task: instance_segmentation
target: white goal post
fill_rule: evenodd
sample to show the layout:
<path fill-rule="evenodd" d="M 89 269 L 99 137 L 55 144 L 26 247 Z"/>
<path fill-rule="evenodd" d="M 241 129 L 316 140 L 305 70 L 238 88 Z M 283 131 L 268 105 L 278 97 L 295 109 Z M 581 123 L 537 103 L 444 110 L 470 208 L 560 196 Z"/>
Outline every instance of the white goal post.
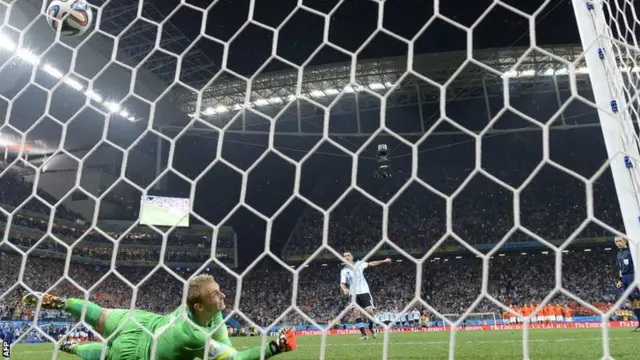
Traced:
<path fill-rule="evenodd" d="M 634 2 L 625 0 L 583 0 L 572 2 L 588 69 L 602 131 L 609 159 L 609 164 L 613 177 L 626 233 L 635 260 L 640 259 L 640 163 L 638 121 L 638 98 L 640 94 L 638 84 L 640 69 L 640 49 L 636 29 L 640 22 L 634 9 Z M 635 278 L 640 280 L 640 268 L 635 268 Z M 621 305 L 625 300 L 624 296 L 617 301 L 617 306 Z M 608 337 L 608 327 L 604 326 L 604 336 Z M 603 326 L 609 316 L 603 316 Z M 612 306 L 610 314 L 615 310 Z M 605 172 L 609 167 L 604 167 Z"/>
<path fill-rule="evenodd" d="M 52 94 L 62 87 L 83 98 L 82 108 L 90 108 L 104 120 L 105 128 L 82 158 L 73 159 L 79 169 L 72 189 L 59 196 L 59 206 L 79 186 L 85 160 L 102 144 L 110 145 L 116 152 L 123 154 L 122 169 L 126 168 L 127 162 L 134 158 L 135 147 L 148 133 L 157 136 L 157 179 L 170 171 L 175 171 L 178 161 L 175 148 L 179 138 L 197 123 L 206 124 L 196 130 L 203 134 L 202 128 L 217 134 L 217 144 L 211 152 L 216 153 L 206 171 L 218 164 L 225 166 L 240 178 L 241 189 L 238 193 L 238 204 L 216 224 L 201 218 L 197 219 L 211 229 L 214 241 L 220 229 L 233 216 L 232 212 L 242 208 L 266 224 L 264 242 L 261 238 L 255 247 L 265 250 L 241 272 L 235 273 L 215 258 L 216 240 L 211 243 L 211 261 L 218 261 L 221 271 L 226 272 L 233 280 L 235 293 L 226 295 L 233 303 L 229 316 L 240 317 L 249 327 L 262 329 L 262 348 L 266 348 L 267 338 L 274 333 L 271 329 L 289 316 L 299 318 L 311 328 L 322 329 L 321 346 L 317 353 L 320 359 L 331 358 L 327 353 L 330 327 L 351 312 L 351 308 L 337 309 L 331 318 L 336 320 L 328 326 L 319 325 L 319 319 L 314 319 L 302 311 L 297 303 L 299 276 L 323 251 L 344 263 L 342 250 L 331 246 L 329 239 L 331 230 L 331 214 L 346 198 L 349 191 L 357 192 L 381 209 L 381 239 L 375 238 L 376 245 L 366 249 L 366 253 L 361 260 L 368 260 L 384 246 L 391 248 L 394 256 L 402 257 L 409 260 L 402 260 L 416 265 L 415 294 L 411 292 L 412 299 L 396 314 L 406 313 L 409 309 L 419 307 L 429 312 L 431 320 L 452 327 L 449 346 L 449 359 L 456 358 L 456 332 L 458 327 L 468 325 L 498 325 L 501 316 L 495 313 L 473 312 L 481 300 L 489 300 L 495 307 L 478 309 L 497 309 L 501 311 L 511 311 L 506 304 L 491 294 L 487 284 L 490 270 L 489 261 L 509 239 L 496 239 L 498 246 L 483 254 L 453 231 L 453 201 L 471 181 L 471 174 L 459 188 L 448 195 L 434 188 L 418 175 L 418 159 L 419 147 L 434 131 L 435 126 L 426 129 L 419 89 L 417 99 L 420 116 L 421 133 L 411 141 L 389 127 L 393 120 L 387 112 L 392 93 L 400 88 L 405 79 L 412 76 L 435 90 L 433 100 L 442 112 L 436 124 L 454 123 L 450 127 L 470 138 L 478 152 L 482 152 L 482 140 L 491 135 L 491 128 L 500 120 L 492 115 L 482 130 L 470 130 L 447 116 L 448 88 L 456 77 L 463 72 L 461 68 L 448 74 L 449 78 L 439 82 L 418 71 L 421 64 L 414 61 L 417 56 L 413 51 L 417 40 L 433 21 L 437 20 L 462 32 L 466 40 L 464 67 L 472 63 L 498 80 L 499 91 L 505 100 L 501 110 L 522 114 L 511 103 L 511 82 L 521 77 L 543 76 L 547 73 L 569 78 L 571 94 L 553 117 L 559 116 L 569 101 L 582 102 L 596 110 L 606 147 L 608 160 L 597 173 L 587 178 L 551 160 L 549 154 L 550 123 L 524 115 L 520 117 L 526 118 L 541 132 L 544 151 L 542 162 L 584 183 L 587 190 L 587 219 L 561 246 L 554 246 L 550 241 L 530 232 L 542 244 L 548 247 L 560 259 L 564 251 L 586 226 L 587 222 L 595 223 L 612 234 L 624 236 L 629 239 L 636 263 L 640 264 L 640 202 L 640 127 L 638 123 L 640 111 L 640 44 L 638 40 L 640 25 L 640 13 L 635 10 L 638 0 L 571 0 L 572 7 L 583 50 L 582 56 L 576 59 L 563 59 L 545 50 L 543 44 L 536 43 L 536 24 L 544 10 L 550 8 L 555 2 L 551 0 L 544 1 L 537 10 L 528 13 L 504 0 L 490 1 L 487 10 L 478 15 L 478 20 L 468 24 L 461 24 L 450 14 L 442 13 L 441 6 L 445 1 L 453 3 L 457 0 L 433 0 L 433 18 L 425 20 L 425 25 L 408 39 L 385 27 L 385 19 L 391 17 L 387 7 L 392 1 L 378 0 L 367 0 L 374 5 L 376 12 L 375 33 L 388 36 L 407 48 L 406 59 L 400 61 L 407 70 L 392 81 L 378 82 L 359 73 L 362 50 L 373 41 L 374 33 L 362 39 L 362 44 L 353 49 L 346 49 L 331 42 L 329 25 L 341 8 L 353 0 L 336 0 L 335 6 L 325 11 L 312 6 L 313 1 L 298 0 L 292 7 L 291 13 L 284 16 L 281 23 L 268 25 L 261 23 L 255 12 L 261 11 L 257 0 L 247 0 L 246 20 L 236 33 L 223 40 L 204 33 L 206 27 L 203 21 L 198 38 L 207 38 L 222 49 L 219 67 L 236 80 L 225 83 L 225 92 L 240 89 L 238 93 L 228 94 L 218 88 L 220 79 L 217 72 L 211 73 L 205 85 L 198 89 L 182 81 L 180 68 L 190 63 L 184 54 L 195 47 L 195 41 L 180 53 L 174 53 L 160 46 L 163 29 L 170 29 L 170 17 L 177 13 L 178 8 L 188 9 L 206 20 L 210 10 L 218 1 L 213 1 L 205 8 L 201 8 L 188 1 L 180 1 L 168 16 L 163 15 L 153 19 L 143 16 L 143 9 L 149 1 L 128 1 L 137 4 L 127 29 L 131 28 L 136 21 L 157 26 L 157 37 L 153 39 L 152 50 L 167 54 L 175 60 L 176 73 L 170 77 L 172 83 L 157 95 L 151 84 L 143 90 L 156 96 L 151 101 L 136 93 L 136 76 L 143 77 L 160 88 L 160 82 L 143 69 L 142 65 L 133 66 L 120 58 L 119 39 L 114 42 L 113 52 L 102 58 L 104 64 L 98 63 L 97 56 L 92 63 L 101 69 L 92 69 L 91 75 L 83 75 L 75 68 L 80 56 L 78 48 L 88 41 L 89 35 L 69 44 L 59 37 L 36 53 L 27 48 L 27 37 L 39 37 L 32 31 L 44 22 L 48 0 L 2 0 L 0 4 L 1 15 L 0 30 L 0 115 L 4 118 L 3 131 L 12 131 L 16 144 L 3 144 L 5 161 L 0 170 L 0 176 L 4 176 L 16 162 L 23 162 L 35 170 L 32 198 L 38 199 L 41 194 L 37 187 L 39 180 L 47 171 L 47 153 L 42 163 L 34 165 L 28 161 L 36 162 L 26 149 L 32 147 L 28 142 L 31 130 L 39 124 L 49 121 L 62 128 L 54 155 L 69 151 L 63 147 L 71 123 L 58 120 L 52 114 Z M 358 183 L 360 161 L 368 146 L 375 146 L 374 139 L 383 132 L 410 150 L 407 154 L 412 157 L 407 183 L 412 182 L 426 189 L 435 196 L 445 200 L 446 204 L 446 234 L 418 257 L 410 255 L 408 250 L 394 243 L 390 235 L 390 208 L 400 196 L 401 190 L 385 202 L 364 190 Z M 523 75 L 517 63 L 510 69 L 495 69 L 474 58 L 473 39 L 479 24 L 494 8 L 498 8 L 525 18 L 529 25 L 530 46 L 523 57 L 529 56 L 529 52 L 540 52 L 562 64 L 560 68 L 551 68 Z M 456 314 L 443 312 L 465 311 L 458 306 L 454 309 L 440 310 L 423 297 L 424 281 L 421 269 L 428 262 L 438 246 L 451 239 L 455 240 L 459 246 L 483 260 L 482 274 L 477 277 L 482 283 L 480 293 L 473 303 L 459 302 L 470 306 L 466 312 Z M 321 246 L 294 269 L 271 250 L 274 240 L 272 236 L 275 221 L 294 200 L 304 203 L 321 215 L 321 226 L 317 228 Z M 266 258 L 271 259 L 291 274 L 291 290 L 293 294 L 290 298 L 273 300 L 272 303 L 285 303 L 288 307 L 274 318 L 269 326 L 261 327 L 244 313 L 249 310 L 240 308 L 242 290 L 253 283 L 244 281 L 247 274 L 258 272 L 258 263 Z M 331 205 L 324 208 L 304 197 L 301 188 L 302 169 L 312 155 L 321 148 L 322 143 L 330 145 L 337 152 L 351 160 L 350 183 L 347 190 Z M 294 76 L 287 90 L 284 85 L 275 90 L 261 93 L 267 86 L 262 76 L 267 66 L 267 61 L 249 75 L 243 75 L 229 68 L 231 45 L 238 38 L 241 31 L 250 25 L 268 33 L 272 44 L 269 60 L 277 60 L 291 69 Z M 293 190 L 285 203 L 268 216 L 253 207 L 248 199 L 249 176 L 267 157 L 267 152 L 274 154 L 288 166 L 294 168 Z M 343 135 L 331 137 L 330 121 L 342 95 L 353 95 L 357 105 L 365 96 L 379 102 L 378 108 L 370 110 L 379 113 L 377 127 L 368 133 L 361 130 L 360 110 L 356 111 L 357 125 L 357 136 L 367 138 L 352 150 L 336 139 Z M 275 145 L 276 123 L 288 114 L 285 110 L 297 109 L 298 127 L 302 127 L 302 113 L 307 110 L 301 103 L 313 108 L 314 116 L 322 121 L 312 126 L 321 127 L 317 144 L 310 147 L 305 155 L 296 160 L 286 155 Z M 284 42 L 280 37 L 287 23 L 297 12 L 305 12 L 322 20 L 321 45 L 300 63 L 295 63 L 282 57 L 278 52 L 278 44 Z M 615 229 L 594 216 L 593 185 L 602 174 L 608 171 L 612 172 L 617 197 L 623 217 L 624 229 Z M 264 147 L 268 151 L 250 160 L 244 169 L 223 158 L 228 155 L 222 150 L 226 134 L 236 134 L 244 132 L 253 135 L 268 135 Z M 342 83 L 328 77 L 311 84 L 307 77 L 323 74 L 326 69 L 306 72 L 312 62 L 312 57 L 319 53 L 322 46 L 332 49 L 348 58 L 344 66 L 347 79 Z M 164 95 L 189 104 L 193 109 L 183 115 L 187 124 L 171 137 L 154 127 L 160 117 L 166 115 L 160 103 Z M 127 94 L 117 99 L 106 99 L 109 89 L 94 89 L 96 79 L 104 76 L 110 66 L 122 68 L 124 72 L 130 72 L 132 80 L 127 84 Z M 18 130 L 11 120 L 19 117 L 31 105 L 19 101 L 29 85 L 46 95 L 42 112 L 26 129 Z M 474 176 L 478 174 L 501 186 L 505 192 L 513 193 L 513 229 L 523 227 L 520 216 L 520 197 L 524 187 L 515 187 L 507 184 L 482 168 L 482 154 L 475 153 L 472 172 Z M 2 302 L 10 292 L 19 287 L 28 289 L 23 277 L 27 270 L 27 259 L 35 250 L 26 246 L 13 244 L 9 236 L 10 226 L 5 226 L 6 230 L 0 244 L 4 249 L 8 248 L 23 257 L 18 283 L 0 287 L 0 305 L 7 307 Z M 148 123 L 148 127 L 127 147 L 115 144 L 109 137 L 109 124 L 119 120 Z M 6 78 L 13 79 L 14 65 L 18 62 L 30 65 L 28 84 L 7 95 L 3 91 L 16 84 L 2 81 Z M 607 314 L 600 310 L 594 311 L 601 315 L 603 358 L 610 358 L 608 316 L 625 302 L 625 296 L 621 296 Z M 558 260 L 555 264 L 556 293 L 572 299 L 590 309 L 594 308 L 562 287 L 563 262 Z M 595 101 L 584 99 L 576 89 L 576 77 L 588 73 Z M 194 201 L 198 198 L 197 185 L 205 177 L 200 175 L 192 179 L 177 174 L 190 188 L 190 212 L 194 213 Z M 126 99 L 138 101 L 149 109 L 143 117 L 134 117 L 122 103 Z M 529 328 L 530 323 L 527 318 L 523 323 L 522 340 L 522 358 L 530 359 Z M 62 65 L 47 57 L 47 52 L 57 46 L 71 54 Z M 92 219 L 91 227 L 98 228 L 98 211 L 105 196 L 82 192 L 95 203 L 96 212 Z M 391 358 L 390 326 L 385 326 L 382 347 L 382 359 Z M 176 229 L 177 224 L 167 229 L 151 228 L 164 236 L 158 252 L 164 256 L 171 232 Z M 101 1 L 99 6 L 89 1 L 96 15 L 93 21 L 100 22 L 112 1 Z M 246 129 L 251 127 L 246 119 L 252 117 L 260 118 L 268 125 L 263 133 Z M 68 250 L 70 246 L 53 236 L 54 215 L 50 215 L 48 228 L 44 231 L 53 241 Z M 166 169 L 160 172 L 162 143 L 170 143 Z M 20 209 L 4 207 L 0 214 L 10 223 Z M 64 272 L 63 279 L 68 280 L 72 251 L 68 251 L 66 262 L 60 262 Z M 130 308 L 135 308 L 140 285 L 135 285 L 128 280 L 121 281 L 135 290 Z M 91 33 L 101 33 L 111 41 L 119 35 L 109 34 L 97 23 L 92 29 Z M 152 181 L 145 187 L 135 184 L 131 186 L 146 195 L 158 184 Z M 117 240 L 104 235 L 115 243 L 113 261 L 109 261 L 111 271 L 116 270 Z M 30 327 L 52 342 L 57 341 L 41 331 L 35 319 Z M 182 93 L 178 96 L 172 93 L 174 87 L 181 87 L 193 95 L 189 98 Z M 7 162 L 9 149 L 17 149 L 14 162 Z M 545 305 L 553 300 L 549 297 L 536 299 L 536 304 Z M 251 57 L 252 49 L 235 49 L 236 54 L 244 52 L 246 57 Z M 126 180 L 127 175 L 123 169 L 114 181 Z M 168 268 L 163 259 L 154 269 Z M 12 346 L 13 350 L 25 337 L 26 331 Z M 528 183 L 537 175 L 532 172 L 523 183 Z M 640 279 L 640 266 L 635 266 L 636 279 Z M 384 144 L 384 165 L 386 171 L 387 149 Z M 147 331 L 156 341 L 163 331 L 152 334 Z M 282 72 L 278 81 L 285 83 L 286 74 Z M 240 128 L 233 128 L 233 122 L 240 119 Z M 32 4 L 28 11 L 20 7 L 27 3 Z M 48 87 L 40 83 L 49 81 L 54 84 Z M 485 85 L 483 97 L 489 102 Z M 90 297 L 89 291 L 82 290 L 83 296 Z M 205 265 L 192 273 L 205 271 Z M 53 356 L 58 356 L 59 341 Z M 79 324 L 88 327 L 83 318 Z M 102 359 L 107 358 L 106 349 L 102 354 Z M 222 96 L 215 98 L 218 89 Z M 159 60 L 155 68 L 162 68 Z M 178 278 L 175 272 L 170 272 L 171 276 Z M 238 248 L 235 242 L 233 248 L 236 253 Z M 586 63 L 586 67 L 579 69 L 582 63 Z M 355 303 L 355 293 L 350 303 Z M 402 185 L 402 191 L 410 187 Z M 456 286 L 455 281 L 451 281 L 451 286 Z M 157 351 L 154 345 L 151 354 Z M 187 283 L 180 277 L 181 284 Z M 181 300 L 186 301 L 186 293 Z M 319 118 L 316 113 L 323 113 Z M 567 18 L 567 22 L 575 20 Z M 149 60 L 150 54 L 144 60 Z"/>

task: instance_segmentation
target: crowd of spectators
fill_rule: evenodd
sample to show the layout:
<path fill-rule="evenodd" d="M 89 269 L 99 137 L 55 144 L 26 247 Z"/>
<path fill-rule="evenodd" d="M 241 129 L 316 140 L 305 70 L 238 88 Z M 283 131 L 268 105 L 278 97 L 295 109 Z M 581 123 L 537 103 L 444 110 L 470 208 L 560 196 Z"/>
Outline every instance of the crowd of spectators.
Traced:
<path fill-rule="evenodd" d="M 4 172 L 0 179 L 0 204 L 9 205 L 13 207 L 21 206 L 28 198 L 34 194 L 34 184 L 28 181 L 18 172 L 8 169 L 4 166 L 0 166 L 0 171 Z M 38 213 L 49 215 L 51 209 L 40 201 L 37 200 L 33 201 L 27 201 L 22 208 L 22 209 Z M 64 206 L 61 205 L 57 207 L 56 215 L 61 218 L 70 219 L 78 219 L 80 216 Z M 50 194 L 44 191 L 37 191 L 37 195 L 51 205 L 55 204 L 59 201 Z"/>
<path fill-rule="evenodd" d="M 32 315 L 20 307 L 19 297 L 28 289 L 35 291 L 50 291 L 65 296 L 83 297 L 83 293 L 74 283 L 89 291 L 90 299 L 105 307 L 130 308 L 134 290 L 137 285 L 135 304 L 137 308 L 166 314 L 182 302 L 184 282 L 196 270 L 186 268 L 172 269 L 162 268 L 155 271 L 138 267 L 117 267 L 118 275 L 104 267 L 70 263 L 68 276 L 73 282 L 63 279 L 64 261 L 30 256 L 19 283 L 20 257 L 8 252 L 0 252 L 0 272 L 5 274 L 0 291 L 7 294 L 0 302 L 0 311 L 4 317 L 27 318 Z M 426 261 L 419 270 L 412 261 L 406 260 L 368 269 L 366 274 L 377 308 L 382 311 L 400 312 L 415 300 L 417 270 L 422 272 L 419 294 L 421 298 L 442 314 L 461 314 L 481 295 L 482 274 L 482 260 L 472 255 L 435 258 Z M 534 254 L 508 253 L 504 256 L 493 256 L 489 265 L 487 294 L 505 304 L 522 304 L 542 301 L 555 287 L 556 256 L 538 251 Z M 259 325 L 269 325 L 282 314 L 287 314 L 283 321 L 304 324 L 304 320 L 296 311 L 286 313 L 292 303 L 293 279 L 291 272 L 271 263 L 264 262 L 248 272 L 242 279 L 238 310 Z M 576 249 L 562 254 L 562 287 L 587 302 L 606 308 L 617 299 L 616 287 L 615 252 L 598 249 L 591 251 Z M 338 283 L 340 264 L 315 262 L 300 271 L 295 303 L 299 309 L 316 322 L 325 323 L 334 320 L 348 305 L 350 299 L 341 295 Z M 226 294 L 228 309 L 234 309 L 239 280 L 223 269 L 214 267 L 203 270 L 214 276 Z M 503 310 L 485 298 L 473 309 L 474 313 L 493 312 L 499 315 Z M 573 303 L 575 316 L 594 314 L 577 303 Z M 569 298 L 558 295 L 553 302 L 568 305 Z M 46 314 L 49 319 L 56 315 Z M 242 323 L 244 318 L 236 316 Z"/>
<path fill-rule="evenodd" d="M 447 222 L 451 222 L 451 231 L 469 244 L 487 244 L 499 242 L 514 226 L 519 225 L 547 241 L 566 240 L 587 220 L 587 186 L 579 179 L 553 166 L 546 165 L 534 171 L 540 162 L 539 135 L 518 134 L 517 139 L 502 139 L 522 142 L 521 147 L 532 146 L 527 152 L 517 153 L 505 152 L 502 140 L 483 144 L 482 168 L 508 185 L 520 189 L 518 206 L 514 209 L 514 192 L 478 172 L 466 183 L 467 178 L 474 169 L 474 163 L 464 163 L 463 159 L 473 159 L 473 151 L 469 152 L 462 146 L 445 146 L 419 158 L 433 171 L 420 173 L 427 166 L 419 163 L 418 175 L 433 188 L 452 198 L 451 219 L 447 219 L 446 200 L 415 182 L 389 204 L 387 233 L 389 240 L 407 251 L 425 252 L 446 234 Z M 352 189 L 329 214 L 328 243 L 338 250 L 368 251 L 382 240 L 383 209 L 368 197 Z M 577 144 L 566 139 L 552 137 L 550 147 L 557 149 L 551 159 L 572 171 L 589 179 L 603 164 L 604 151 L 594 146 L 590 148 L 571 148 Z M 323 216 L 316 210 L 308 206 L 300 216 L 284 248 L 284 256 L 309 256 L 321 245 L 323 232 Z M 606 171 L 592 181 L 593 217 L 615 229 L 623 229 L 611 172 Z M 374 185 L 357 183 L 371 196 L 387 203 L 407 180 L 408 176 L 401 174 L 377 181 Z M 308 196 L 312 200 L 337 199 L 344 189 L 338 186 L 327 186 L 328 180 L 320 178 Z M 532 237 L 518 230 L 509 237 L 510 242 L 531 241 Z M 611 233 L 589 221 L 585 233 Z M 401 157 L 396 165 L 392 158 L 391 165 L 401 167 Z M 537 142 L 527 138 L 538 136 Z"/>
<path fill-rule="evenodd" d="M 419 268 L 409 259 L 395 256 L 392 264 L 366 270 L 377 310 L 397 312 L 410 305 L 418 296 L 442 314 L 458 314 L 467 310 L 481 295 L 483 275 L 488 277 L 487 294 L 506 305 L 540 302 L 554 289 L 556 269 L 562 269 L 562 287 L 581 299 L 605 309 L 616 299 L 615 253 L 602 246 L 589 248 L 576 245 L 562 257 L 562 263 L 557 264 L 553 252 L 544 254 L 542 248 L 526 251 L 502 251 L 490 260 L 488 274 L 484 274 L 482 261 L 470 252 L 445 255 L 435 252 Z M 566 173 L 548 166 L 537 173 L 522 191 L 515 214 L 513 192 L 481 175 L 469 182 L 464 182 L 474 164 L 451 165 L 446 162 L 462 156 L 452 149 L 436 166 L 438 175 L 421 174 L 421 178 L 447 195 L 452 195 L 463 182 L 465 188 L 452 199 L 451 231 L 470 244 L 491 244 L 501 240 L 517 223 L 546 240 L 566 240 L 587 218 L 585 185 Z M 196 270 L 188 267 L 160 268 L 119 266 L 115 269 L 71 261 L 67 270 L 63 260 L 34 253 L 25 260 L 6 245 L 0 249 L 0 316 L 7 318 L 32 318 L 30 311 L 20 307 L 20 297 L 27 291 L 49 291 L 64 296 L 83 297 L 83 290 L 89 290 L 90 299 L 105 307 L 136 308 L 167 314 L 183 300 L 184 281 Z M 335 319 L 348 306 L 349 298 L 342 296 L 338 284 L 340 263 L 318 260 L 300 271 L 295 295 L 292 273 L 266 260 L 240 279 L 220 268 L 212 267 L 203 270 L 214 276 L 227 295 L 228 308 L 237 310 L 259 325 L 268 325 L 284 314 L 286 323 L 304 323 L 298 309 L 317 322 L 325 323 Z M 409 186 L 390 206 L 387 230 L 390 240 L 405 250 L 422 255 L 446 234 L 446 201 L 421 186 Z M 382 208 L 355 190 L 343 199 L 330 215 L 328 242 L 339 250 L 367 253 L 382 239 Z M 482 149 L 489 159 L 482 166 L 509 185 L 520 187 L 534 168 L 530 154 L 504 154 L 493 148 Z M 283 251 L 283 255 L 309 255 L 321 244 L 324 220 L 315 210 L 302 212 Z M 81 227 L 71 228 L 55 224 L 50 233 L 64 241 L 82 240 L 71 253 L 93 259 L 111 260 L 113 252 L 112 242 L 101 234 Z M 117 255 L 118 260 L 157 261 L 160 255 L 161 238 L 154 234 L 133 232 L 121 238 Z M 201 236 L 170 236 L 165 261 L 204 262 L 210 257 L 206 249 L 210 239 Z M 592 194 L 594 217 L 618 229 L 622 229 L 610 175 L 606 173 L 598 181 Z M 51 239 L 12 230 L 7 241 L 23 249 L 31 248 L 66 255 L 65 247 Z M 2 176 L 0 203 L 19 205 L 20 196 L 28 197 L 32 191 L 29 184 L 14 176 Z M 560 152 L 558 162 L 572 165 L 572 171 L 588 174 L 592 166 L 584 163 L 591 156 L 573 151 Z M 47 222 L 22 215 L 13 217 L 13 224 L 41 232 L 49 231 Z M 386 201 L 407 177 L 385 178 L 384 188 L 372 195 Z M 320 177 L 312 193 L 315 198 L 336 198 L 343 189 L 327 187 Z M 610 232 L 592 223 L 582 229 L 578 237 L 609 236 Z M 572 305 L 575 316 L 592 314 L 589 310 L 558 294 L 552 302 Z M 472 312 L 503 312 L 498 306 L 485 297 L 475 307 Z M 536 237 L 519 230 L 509 238 L 509 242 L 535 241 Z M 492 159 L 513 163 L 509 171 L 492 171 Z M 48 319 L 65 318 L 64 314 L 49 312 L 41 314 Z M 232 244 L 232 238 L 219 238 L 223 246 Z M 48 209 L 32 207 L 31 212 L 47 213 Z M 63 212 L 61 218 L 73 219 L 73 213 Z M 451 237 L 443 246 L 458 243 Z M 126 244 L 154 246 L 137 248 Z M 233 317 L 243 322 L 243 317 L 237 314 Z M 121 234 L 110 233 L 115 239 Z"/>

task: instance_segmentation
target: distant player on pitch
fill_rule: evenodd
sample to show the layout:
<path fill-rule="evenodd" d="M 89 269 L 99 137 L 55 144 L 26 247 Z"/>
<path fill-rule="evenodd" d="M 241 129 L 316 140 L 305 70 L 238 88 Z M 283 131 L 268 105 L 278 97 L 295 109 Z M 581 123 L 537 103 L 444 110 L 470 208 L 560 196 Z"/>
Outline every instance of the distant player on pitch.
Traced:
<path fill-rule="evenodd" d="M 86 303 L 85 321 L 105 338 L 115 334 L 108 342 L 106 360 L 150 360 L 153 343 L 153 338 L 128 319 L 134 319 L 157 337 L 157 344 L 154 360 L 176 360 L 202 358 L 208 351 L 208 359 L 225 360 L 259 360 L 262 354 L 266 358 L 296 349 L 296 338 L 293 330 L 285 328 L 280 330 L 278 338 L 268 343 L 263 353 L 260 346 L 241 351 L 234 349 L 229 339 L 226 326 L 223 321 L 222 312 L 225 308 L 224 302 L 225 296 L 211 275 L 199 275 L 189 279 L 185 314 L 196 326 L 182 317 L 182 306 L 166 316 L 140 310 L 118 309 L 106 309 L 81 299 L 65 299 L 51 295 L 42 295 L 42 309 L 65 311 L 79 318 Z M 73 341 L 64 341 L 60 350 L 79 356 L 82 360 L 100 360 L 103 342 L 78 343 Z M 29 294 L 23 297 L 23 305 L 30 307 L 37 306 L 40 294 Z M 215 329 L 210 339 L 207 335 Z"/>
<path fill-rule="evenodd" d="M 628 289 L 630 285 L 635 287 L 633 291 L 630 294 L 628 299 L 635 315 L 639 323 L 637 327 L 633 330 L 636 332 L 640 332 L 640 291 L 637 286 L 633 285 L 634 279 L 634 264 L 630 249 L 629 249 L 627 240 L 624 237 L 618 236 L 615 239 L 615 243 L 619 250 L 617 257 L 617 265 L 620 271 L 618 280 L 616 286 L 624 291 Z"/>
<path fill-rule="evenodd" d="M 380 261 L 365 262 L 361 261 L 353 262 L 353 256 L 351 252 L 345 252 L 343 255 L 346 261 L 345 267 L 341 271 L 340 282 L 340 286 L 344 294 L 350 296 L 355 293 L 356 299 L 356 304 L 363 308 L 373 317 L 375 309 L 369 287 L 364 274 L 364 269 L 384 264 L 392 263 L 390 258 Z M 364 313 L 359 318 L 360 312 L 356 307 L 355 311 L 356 317 L 356 322 L 362 335 L 361 340 L 366 340 L 368 337 L 363 323 L 366 316 Z M 375 338 L 374 322 L 369 319 L 368 326 L 372 337 Z"/>

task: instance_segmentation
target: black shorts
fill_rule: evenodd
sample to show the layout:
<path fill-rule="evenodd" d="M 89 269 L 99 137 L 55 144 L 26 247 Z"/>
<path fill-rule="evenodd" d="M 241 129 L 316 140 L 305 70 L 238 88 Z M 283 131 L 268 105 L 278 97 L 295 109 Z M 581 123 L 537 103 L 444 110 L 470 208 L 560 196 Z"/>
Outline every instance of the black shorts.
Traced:
<path fill-rule="evenodd" d="M 630 286 L 632 286 L 634 280 L 634 276 L 633 274 L 631 275 L 623 275 L 622 278 L 622 285 L 623 283 L 622 291 L 626 291 Z M 629 295 L 628 299 L 631 300 L 640 300 L 640 288 L 639 290 L 637 286 Z"/>
<path fill-rule="evenodd" d="M 373 303 L 373 299 L 369 293 L 366 293 L 362 294 L 357 294 L 356 297 L 356 304 L 365 309 L 369 307 L 374 307 Z"/>

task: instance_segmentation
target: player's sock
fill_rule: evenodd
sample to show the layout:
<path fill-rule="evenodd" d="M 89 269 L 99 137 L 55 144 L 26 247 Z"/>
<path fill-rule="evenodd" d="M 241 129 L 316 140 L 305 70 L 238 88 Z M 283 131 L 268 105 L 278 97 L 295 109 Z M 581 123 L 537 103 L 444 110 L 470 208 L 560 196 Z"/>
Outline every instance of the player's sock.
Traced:
<path fill-rule="evenodd" d="M 374 326 L 374 322 L 373 321 L 369 321 L 368 326 L 371 333 L 372 334 L 376 333 L 375 332 Z"/>
<path fill-rule="evenodd" d="M 84 360 L 99 360 L 101 356 L 103 344 L 100 342 L 94 342 L 92 343 L 83 343 L 74 345 L 70 350 L 74 354 L 78 356 Z"/>
<path fill-rule="evenodd" d="M 640 327 L 640 308 L 635 308 L 637 309 L 633 309 L 634 315 L 635 313 L 636 318 L 638 321 L 638 327 Z"/>
<path fill-rule="evenodd" d="M 361 318 L 357 318 L 356 321 L 356 325 L 359 329 L 362 335 L 362 336 L 366 336 L 366 331 L 363 323 L 363 319 Z"/>
<path fill-rule="evenodd" d="M 85 321 L 90 325 L 94 327 L 98 324 L 100 317 L 102 313 L 102 308 L 96 304 L 91 302 L 87 302 L 87 307 L 85 317 Z M 81 317 L 84 304 L 85 300 L 71 298 L 66 300 L 66 308 L 65 310 L 72 314 L 75 317 L 79 319 Z"/>

